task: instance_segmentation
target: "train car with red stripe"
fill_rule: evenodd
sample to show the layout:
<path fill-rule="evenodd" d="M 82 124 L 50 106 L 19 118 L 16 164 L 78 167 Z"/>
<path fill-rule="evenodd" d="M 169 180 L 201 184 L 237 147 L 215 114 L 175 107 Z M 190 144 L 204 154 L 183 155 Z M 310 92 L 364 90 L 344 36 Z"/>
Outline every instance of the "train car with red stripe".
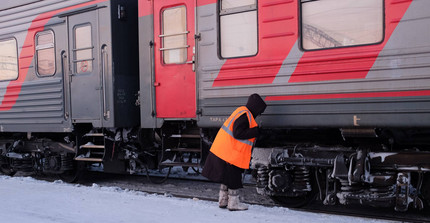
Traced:
<path fill-rule="evenodd" d="M 427 10 L 430 2 L 423 0 L 135 0 L 101 0 L 51 1 L 22 0 L 6 2 L 0 9 L 0 132 L 1 170 L 9 174 L 19 171 L 56 173 L 73 182 L 84 169 L 101 166 L 104 172 L 139 174 L 151 169 L 180 166 L 185 170 L 201 167 L 219 127 L 237 107 L 245 104 L 248 96 L 254 93 L 260 94 L 268 106 L 257 122 L 263 129 L 255 147 L 251 165 L 256 177 L 257 191 L 289 206 L 299 206 L 315 199 L 327 205 L 344 204 L 362 204 L 380 207 L 392 207 L 399 211 L 427 208 L 430 202 L 430 32 L 426 29 L 430 22 Z"/>
<path fill-rule="evenodd" d="M 37 171 L 58 174 L 76 169 L 76 161 L 87 163 L 102 162 L 103 157 L 108 157 L 103 146 L 94 144 L 104 143 L 103 128 L 131 128 L 139 125 L 140 120 L 137 102 L 139 87 L 137 1 L 80 0 L 74 1 L 51 1 L 23 0 L 3 2 L 0 11 L 0 96 L 1 168 L 5 173 L 13 173 L 17 171 Z"/>

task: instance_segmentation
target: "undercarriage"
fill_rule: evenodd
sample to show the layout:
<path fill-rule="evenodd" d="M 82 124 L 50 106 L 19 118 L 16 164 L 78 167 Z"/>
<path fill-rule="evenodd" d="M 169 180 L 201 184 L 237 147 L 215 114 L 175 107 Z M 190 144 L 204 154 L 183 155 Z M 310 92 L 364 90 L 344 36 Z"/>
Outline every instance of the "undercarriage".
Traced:
<path fill-rule="evenodd" d="M 361 138 L 360 142 L 367 142 L 360 145 L 350 145 L 320 146 L 316 144 L 297 144 L 289 146 L 266 148 L 255 148 L 253 156 L 252 165 L 256 170 L 257 186 L 257 192 L 267 195 L 285 206 L 294 207 L 302 206 L 315 199 L 326 205 L 337 205 L 359 204 L 377 207 L 391 207 L 398 211 L 406 211 L 410 208 L 422 210 L 430 205 L 430 196 L 429 192 L 430 182 L 430 152 L 424 149 L 420 150 L 416 147 L 394 148 L 382 144 L 372 143 L 378 141 Z"/>
<path fill-rule="evenodd" d="M 326 205 L 340 205 L 358 204 L 376 207 L 386 207 L 393 208 L 397 211 L 407 211 L 410 207 L 420 210 L 427 209 L 430 204 L 430 151 L 427 143 L 425 131 L 416 131 L 419 138 L 397 137 L 406 133 L 394 133 L 388 138 L 379 132 L 366 130 L 351 135 L 351 131 L 326 130 L 265 130 L 254 148 L 251 165 L 256 180 L 257 192 L 270 197 L 281 204 L 290 207 L 296 207 L 305 205 L 316 200 Z M 104 172 L 126 174 L 148 174 L 149 170 L 159 170 L 176 166 L 180 166 L 186 171 L 191 168 L 198 174 L 218 129 L 200 129 L 192 123 L 178 122 L 166 126 L 161 129 L 105 129 L 81 128 L 73 133 L 55 134 L 31 134 L 27 133 L 3 134 L 0 140 L 0 171 L 8 175 L 13 175 L 16 171 L 59 175 L 64 181 L 71 182 L 78 180 L 85 170 L 95 167 Z"/>
<path fill-rule="evenodd" d="M 25 135 L 16 134 L 7 139 L 0 139 L 0 164 L 3 171 L 12 173 L 18 171 L 26 172 L 31 171 L 51 173 L 60 173 L 74 168 L 73 164 L 74 144 L 69 138 L 68 136 L 61 136 L 64 137 L 61 141 L 55 141 L 56 138 L 37 138 L 29 134 Z"/>

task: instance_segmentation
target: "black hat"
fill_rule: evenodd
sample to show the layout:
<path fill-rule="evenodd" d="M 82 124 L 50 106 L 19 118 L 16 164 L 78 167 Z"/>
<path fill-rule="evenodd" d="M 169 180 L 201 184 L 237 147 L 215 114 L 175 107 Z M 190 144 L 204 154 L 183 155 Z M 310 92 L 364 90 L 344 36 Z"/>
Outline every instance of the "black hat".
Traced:
<path fill-rule="evenodd" d="M 263 99 L 258 94 L 254 93 L 255 94 L 250 95 L 247 102 L 246 106 L 251 112 L 254 117 L 255 118 L 264 112 L 267 106 Z"/>

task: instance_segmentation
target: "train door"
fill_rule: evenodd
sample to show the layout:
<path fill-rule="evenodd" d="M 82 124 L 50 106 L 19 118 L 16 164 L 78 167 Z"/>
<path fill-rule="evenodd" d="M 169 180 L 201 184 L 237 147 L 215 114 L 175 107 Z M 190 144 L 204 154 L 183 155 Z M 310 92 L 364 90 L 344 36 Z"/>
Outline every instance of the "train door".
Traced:
<path fill-rule="evenodd" d="M 194 69 L 194 61 L 195 41 L 194 36 L 195 32 L 194 17 L 195 0 L 166 0 L 162 1 L 154 1 L 154 26 L 155 58 L 155 75 L 156 109 L 157 117 L 162 118 L 194 118 L 196 115 L 196 81 Z"/>
<path fill-rule="evenodd" d="M 69 49 L 70 67 L 71 71 L 70 75 L 71 115 L 73 122 L 96 122 L 101 120 L 101 86 L 99 66 L 99 51 L 98 20 L 98 11 L 96 10 L 86 12 L 68 16 Z"/>

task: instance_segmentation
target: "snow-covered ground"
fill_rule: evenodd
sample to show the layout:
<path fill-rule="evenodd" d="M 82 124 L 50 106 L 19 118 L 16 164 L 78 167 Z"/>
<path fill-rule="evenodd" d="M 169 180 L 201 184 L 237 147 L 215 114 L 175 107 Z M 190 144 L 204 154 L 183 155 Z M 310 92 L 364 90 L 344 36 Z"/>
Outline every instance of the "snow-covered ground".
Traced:
<path fill-rule="evenodd" d="M 187 199 L 175 198 L 168 195 L 162 196 L 135 191 L 125 190 L 115 187 L 101 187 L 95 184 L 91 187 L 74 184 L 68 184 L 58 180 L 52 183 L 38 180 L 28 177 L 11 177 L 0 175 L 0 222 L 11 223 L 48 223 L 52 222 L 59 223 L 117 223 L 121 222 L 132 223 L 136 222 L 145 223 L 167 222 L 172 223 L 182 222 L 191 223 L 231 222 L 238 223 L 283 222 L 302 223 L 323 222 L 347 223 L 374 222 L 389 222 L 386 221 L 303 212 L 277 207 L 272 208 L 255 205 L 251 205 L 248 211 L 242 212 L 232 212 L 217 207 L 217 203 L 195 199 Z"/>

